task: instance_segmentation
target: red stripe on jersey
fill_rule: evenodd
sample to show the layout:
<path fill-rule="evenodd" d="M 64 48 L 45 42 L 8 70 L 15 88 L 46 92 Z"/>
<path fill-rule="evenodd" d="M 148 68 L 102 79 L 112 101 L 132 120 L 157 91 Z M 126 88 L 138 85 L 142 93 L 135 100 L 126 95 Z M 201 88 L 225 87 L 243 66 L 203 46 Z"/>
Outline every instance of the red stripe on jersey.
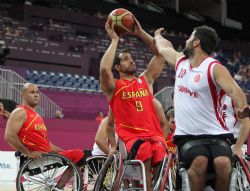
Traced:
<path fill-rule="evenodd" d="M 207 73 L 208 77 L 208 82 L 210 90 L 211 96 L 212 94 L 212 99 L 214 107 L 214 112 L 215 110 L 216 117 L 220 124 L 223 129 L 227 130 L 227 129 L 221 117 L 218 112 L 218 96 L 216 91 L 216 87 L 212 79 L 211 74 L 211 67 L 214 63 L 221 64 L 221 63 L 217 61 L 214 61 L 210 63 L 208 67 Z"/>
<path fill-rule="evenodd" d="M 188 57 L 184 56 L 182 57 L 176 62 L 175 69 L 177 71 L 179 64 L 183 61 L 187 59 L 187 58 Z"/>

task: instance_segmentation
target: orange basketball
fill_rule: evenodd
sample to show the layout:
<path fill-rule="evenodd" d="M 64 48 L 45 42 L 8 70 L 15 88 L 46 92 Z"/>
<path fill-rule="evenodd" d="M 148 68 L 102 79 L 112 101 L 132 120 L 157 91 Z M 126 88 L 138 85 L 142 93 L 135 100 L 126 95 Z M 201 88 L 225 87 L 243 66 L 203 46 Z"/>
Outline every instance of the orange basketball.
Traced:
<path fill-rule="evenodd" d="M 110 26 L 114 25 L 114 29 L 117 34 L 119 36 L 127 34 L 127 33 L 132 31 L 134 28 L 135 21 L 133 17 L 133 14 L 127 10 L 122 8 L 119 8 L 114 10 L 109 14 L 108 19 Z"/>

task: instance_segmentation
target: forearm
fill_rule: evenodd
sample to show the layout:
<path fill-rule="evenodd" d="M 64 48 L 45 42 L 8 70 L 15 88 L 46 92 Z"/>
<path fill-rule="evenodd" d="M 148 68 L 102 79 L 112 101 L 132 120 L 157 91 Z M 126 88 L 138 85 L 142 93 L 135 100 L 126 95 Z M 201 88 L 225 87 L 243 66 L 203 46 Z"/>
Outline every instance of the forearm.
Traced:
<path fill-rule="evenodd" d="M 106 70 L 110 70 L 110 72 L 113 64 L 113 62 L 115 57 L 116 51 L 118 44 L 119 41 L 117 40 L 112 40 L 110 45 L 107 50 L 103 56 L 101 60 L 100 67 L 100 74 L 102 74 L 102 71 Z"/>
<path fill-rule="evenodd" d="M 138 35 L 144 42 L 144 43 L 150 47 L 152 50 L 153 46 L 153 37 L 145 31 L 143 30 L 141 30 Z"/>
<path fill-rule="evenodd" d="M 107 156 L 109 153 L 109 151 L 110 149 L 107 143 L 103 141 L 96 141 L 96 143 L 102 152 L 104 152 Z"/>
<path fill-rule="evenodd" d="M 115 131 L 113 127 L 113 126 L 109 128 L 107 128 L 107 135 L 109 142 L 111 146 L 111 148 L 116 148 L 117 144 L 116 146 L 115 133 Z"/>
<path fill-rule="evenodd" d="M 21 152 L 22 153 L 28 155 L 26 154 L 30 153 L 29 149 L 23 144 L 20 141 L 19 137 L 16 135 L 11 135 L 13 136 L 8 136 L 8 138 L 5 138 L 6 142 L 14 149 Z"/>
<path fill-rule="evenodd" d="M 250 123 L 249 119 L 242 119 L 241 124 L 241 126 L 237 141 L 235 145 L 237 147 L 241 148 L 243 144 L 244 144 L 248 137 L 250 133 Z"/>

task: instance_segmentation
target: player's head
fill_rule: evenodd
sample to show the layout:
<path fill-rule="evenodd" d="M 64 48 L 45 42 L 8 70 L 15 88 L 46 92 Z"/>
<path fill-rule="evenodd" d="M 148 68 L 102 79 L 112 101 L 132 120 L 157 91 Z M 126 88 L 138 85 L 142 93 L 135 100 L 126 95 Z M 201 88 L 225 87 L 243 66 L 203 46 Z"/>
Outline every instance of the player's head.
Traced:
<path fill-rule="evenodd" d="M 125 50 L 123 50 L 116 55 L 113 65 L 114 67 L 119 73 L 123 73 L 129 75 L 134 75 L 136 71 L 136 66 L 134 61 L 131 55 L 126 48 Z"/>
<path fill-rule="evenodd" d="M 209 55 L 215 50 L 218 44 L 218 36 L 215 30 L 212 28 L 204 25 L 196 28 L 195 27 L 190 37 L 186 42 L 186 46 L 183 52 L 187 57 L 193 57 L 195 52 L 195 48 L 200 47 L 202 51 L 203 51 Z"/>
<path fill-rule="evenodd" d="M 172 107 L 170 107 L 166 110 L 168 111 L 165 111 L 166 118 L 168 122 L 171 132 L 173 133 L 175 128 L 174 129 L 175 119 L 174 108 Z"/>
<path fill-rule="evenodd" d="M 36 107 L 34 106 L 38 105 L 40 96 L 39 95 L 39 91 L 38 87 L 34 84 L 30 83 L 26 83 L 25 85 L 24 83 L 22 90 L 21 90 L 23 102 L 23 104 L 27 105 L 31 107 Z"/>

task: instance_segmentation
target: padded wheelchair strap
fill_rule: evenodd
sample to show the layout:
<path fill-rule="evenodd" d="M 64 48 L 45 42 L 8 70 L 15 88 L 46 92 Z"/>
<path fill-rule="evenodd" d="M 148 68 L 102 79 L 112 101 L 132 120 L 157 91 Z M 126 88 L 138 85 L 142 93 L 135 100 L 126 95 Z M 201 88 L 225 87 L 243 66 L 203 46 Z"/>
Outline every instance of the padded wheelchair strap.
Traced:
<path fill-rule="evenodd" d="M 138 139 L 138 140 L 133 143 L 135 144 L 133 144 L 129 154 L 128 155 L 127 159 L 129 160 L 134 159 L 135 159 L 135 158 L 137 154 L 137 152 L 140 146 L 144 141 L 145 140 Z"/>

